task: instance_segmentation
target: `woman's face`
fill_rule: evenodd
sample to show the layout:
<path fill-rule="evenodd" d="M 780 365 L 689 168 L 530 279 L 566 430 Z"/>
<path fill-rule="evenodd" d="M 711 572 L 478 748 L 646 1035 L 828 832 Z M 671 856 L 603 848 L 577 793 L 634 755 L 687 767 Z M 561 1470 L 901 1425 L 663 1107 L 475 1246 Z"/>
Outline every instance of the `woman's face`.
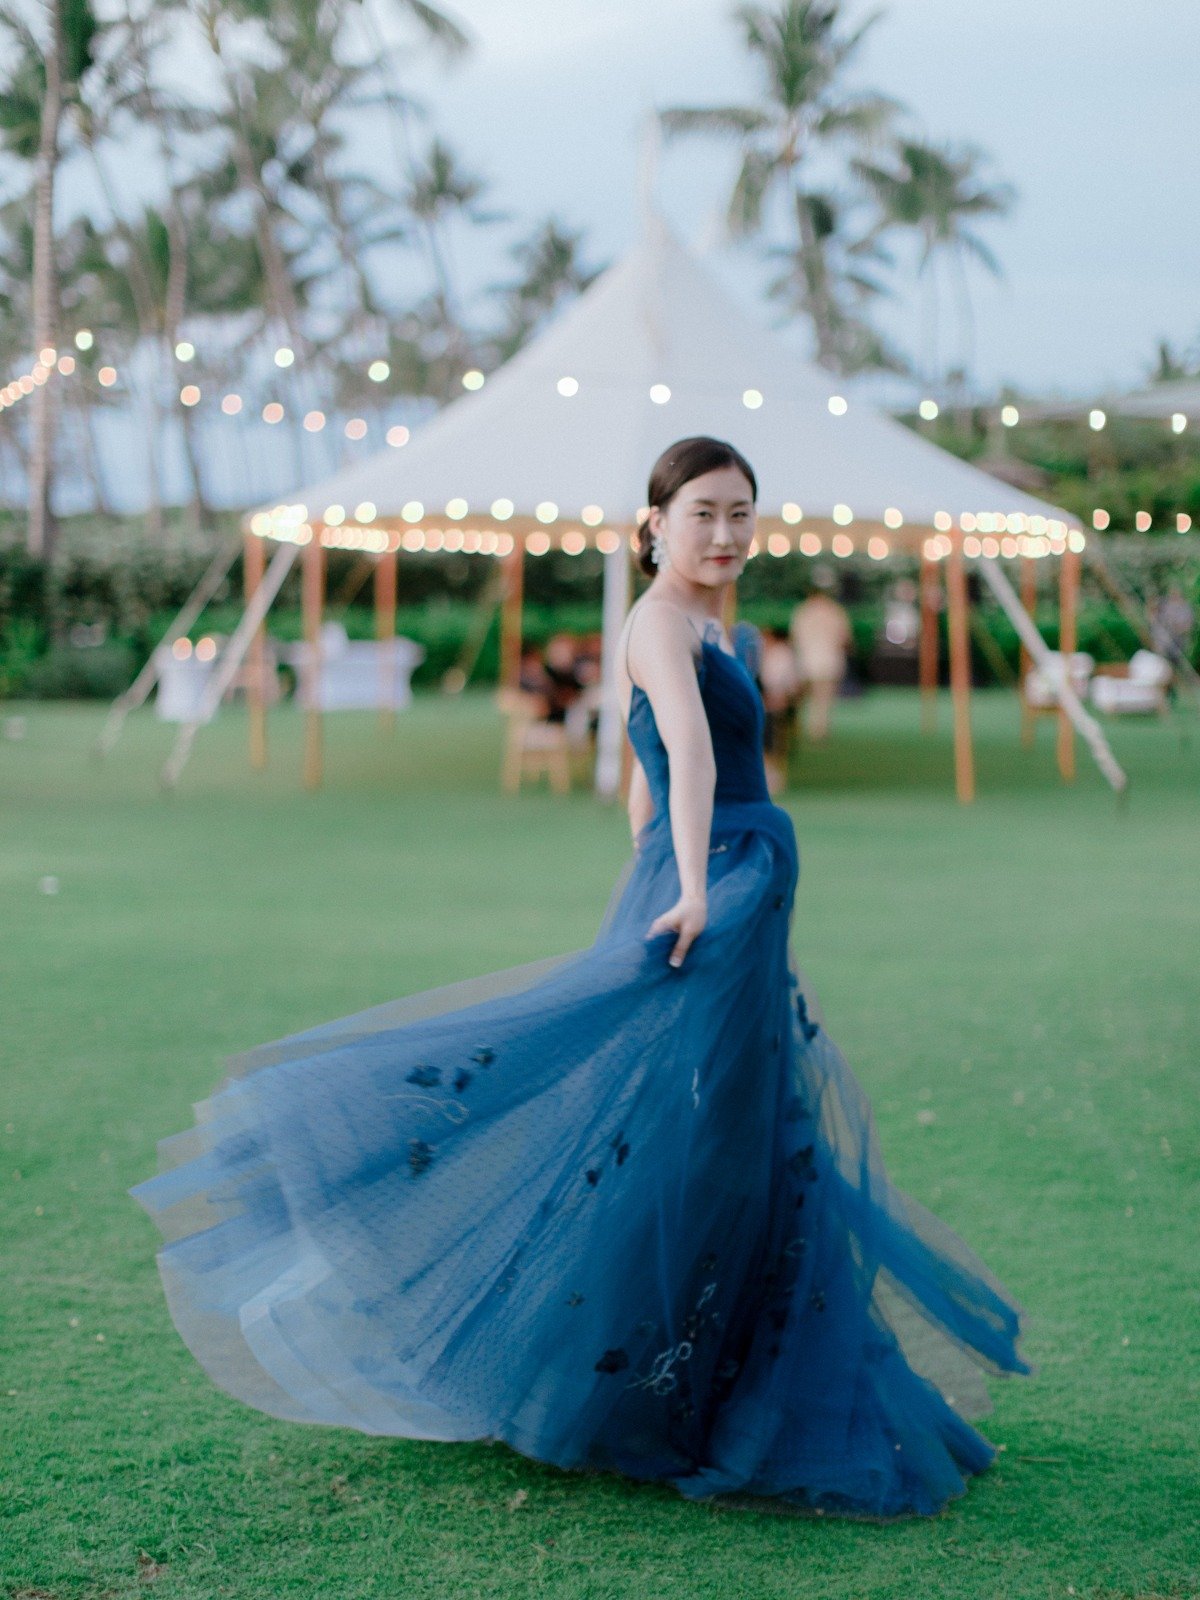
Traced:
<path fill-rule="evenodd" d="M 681 486 L 664 509 L 650 508 L 650 529 L 664 540 L 670 565 L 679 576 L 696 585 L 716 587 L 737 579 L 744 567 L 755 531 L 755 509 L 750 484 L 742 472 L 732 464 L 711 470 Z"/>

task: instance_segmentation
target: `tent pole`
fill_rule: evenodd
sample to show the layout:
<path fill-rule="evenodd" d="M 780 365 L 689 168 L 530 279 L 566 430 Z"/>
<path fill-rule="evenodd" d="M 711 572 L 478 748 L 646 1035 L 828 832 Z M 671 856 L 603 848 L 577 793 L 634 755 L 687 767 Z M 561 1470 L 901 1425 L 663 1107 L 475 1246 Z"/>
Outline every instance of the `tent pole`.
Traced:
<path fill-rule="evenodd" d="M 314 529 L 310 542 L 302 550 L 302 605 L 304 637 L 306 645 L 304 673 L 305 727 L 303 777 L 304 786 L 311 790 L 320 787 L 323 775 L 322 720 L 320 705 L 320 641 L 324 595 L 324 549 L 320 542 L 318 530 Z"/>
<path fill-rule="evenodd" d="M 381 694 L 379 712 L 379 723 L 382 730 L 394 731 L 396 725 L 395 686 L 396 677 L 394 643 L 396 635 L 397 569 L 398 554 L 390 550 L 378 555 L 374 571 L 375 633 L 378 647 Z"/>
<path fill-rule="evenodd" d="M 203 612 L 225 578 L 238 553 L 238 545 L 235 540 L 231 545 L 220 549 L 215 553 L 209 566 L 147 661 L 130 686 L 113 702 L 100 735 L 93 748 L 93 754 L 100 756 L 106 755 L 115 744 L 127 715 L 147 700 L 159 676 L 158 660 L 160 651 L 169 649 L 177 640 L 187 634 Z"/>
<path fill-rule="evenodd" d="M 503 558 L 506 577 L 501 610 L 500 654 L 500 687 L 514 689 L 519 686 L 522 649 L 522 625 L 524 550 L 523 536 L 515 534 L 513 550 Z"/>
<path fill-rule="evenodd" d="M 189 755 L 199 726 L 213 716 L 245 660 L 254 632 L 258 629 L 296 559 L 298 548 L 295 544 L 281 543 L 274 553 L 267 571 L 220 656 L 191 720 L 181 725 L 170 755 L 162 770 L 161 781 L 165 788 L 175 788 Z"/>
<path fill-rule="evenodd" d="M 264 618 L 252 635 L 247 656 L 246 692 L 248 715 L 249 757 L 251 768 L 262 771 L 267 766 L 266 710 L 265 697 L 266 663 L 266 635 Z M 265 552 L 262 537 L 247 532 L 244 537 L 244 596 L 248 607 L 252 602 L 265 572 Z"/>
<path fill-rule="evenodd" d="M 1067 548 L 1062 554 L 1060 564 L 1059 598 L 1060 612 L 1059 647 L 1064 675 L 1068 672 L 1070 656 L 1077 650 L 1077 607 L 1080 567 L 1079 553 Z M 1074 726 L 1061 701 L 1058 722 L 1057 756 L 1060 775 L 1066 783 L 1074 781 L 1076 773 Z"/>
<path fill-rule="evenodd" d="M 1035 741 L 1034 714 L 1026 698 L 1026 680 L 1034 661 L 1023 638 L 1020 645 L 1019 686 L 1021 705 L 1021 743 L 1024 748 L 1032 747 Z M 1037 572 L 1034 558 L 1027 555 L 1021 558 L 1021 577 L 1020 600 L 1023 609 L 1031 618 L 1035 617 L 1037 601 Z"/>
<path fill-rule="evenodd" d="M 938 602 L 940 598 L 940 575 L 938 563 L 927 554 L 923 545 L 920 560 L 919 592 L 920 608 L 919 654 L 919 673 L 921 724 L 922 732 L 928 734 L 935 731 L 937 716 L 938 660 L 939 649 L 938 630 Z"/>
<path fill-rule="evenodd" d="M 978 563 L 978 569 L 1028 650 L 1033 661 L 1044 670 L 1049 670 L 1051 653 L 1029 614 L 1021 604 L 1000 563 L 994 558 L 982 558 Z M 1059 674 L 1055 692 L 1060 704 L 1072 720 L 1077 731 L 1088 747 L 1099 768 L 1116 793 L 1120 794 L 1127 786 L 1126 775 L 1116 761 L 1099 725 L 1083 706 L 1067 678 Z"/>
<path fill-rule="evenodd" d="M 947 587 L 949 614 L 950 675 L 953 705 L 956 794 L 961 803 L 971 803 L 975 797 L 974 759 L 972 750 L 970 663 L 968 628 L 968 594 L 960 534 L 953 542 L 948 560 Z"/>
<path fill-rule="evenodd" d="M 617 646 L 629 605 L 631 586 L 631 554 L 627 540 L 623 536 L 616 550 L 604 554 L 602 616 L 602 652 L 601 673 L 602 695 L 598 728 L 594 783 L 596 793 L 604 799 L 614 799 L 621 787 L 624 731 L 617 692 Z"/>

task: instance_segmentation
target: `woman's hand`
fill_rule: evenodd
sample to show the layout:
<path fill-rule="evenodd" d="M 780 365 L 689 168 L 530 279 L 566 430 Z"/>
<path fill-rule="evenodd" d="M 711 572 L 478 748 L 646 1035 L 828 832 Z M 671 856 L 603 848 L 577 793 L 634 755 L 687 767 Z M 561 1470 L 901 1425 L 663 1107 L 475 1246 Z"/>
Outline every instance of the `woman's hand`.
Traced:
<path fill-rule="evenodd" d="M 707 907 L 706 896 L 682 895 L 673 907 L 654 920 L 646 936 L 647 940 L 667 931 L 676 931 L 678 938 L 669 958 L 669 964 L 675 967 L 680 966 L 694 941 L 703 930 L 707 921 Z"/>

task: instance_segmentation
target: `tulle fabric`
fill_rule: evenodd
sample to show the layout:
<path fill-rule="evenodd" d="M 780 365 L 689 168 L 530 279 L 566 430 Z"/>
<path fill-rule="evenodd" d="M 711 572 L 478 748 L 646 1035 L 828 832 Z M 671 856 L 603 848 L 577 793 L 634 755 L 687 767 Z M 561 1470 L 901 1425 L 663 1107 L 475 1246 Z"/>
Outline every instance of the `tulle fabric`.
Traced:
<path fill-rule="evenodd" d="M 646 928 L 679 894 L 667 812 L 669 771 L 647 698 L 635 690 L 629 726 L 657 805 L 588 948 L 409 997 L 248 1052 L 198 1111 L 195 1128 L 161 1144 L 160 1174 L 132 1191 L 165 1234 L 159 1264 L 175 1325 L 217 1385 L 275 1417 L 428 1440 L 498 1439 L 542 1461 L 666 1482 L 693 1499 L 767 1497 L 783 1508 L 880 1517 L 937 1512 L 994 1458 L 994 1448 L 969 1422 L 991 1409 L 985 1377 L 1033 1371 L 1018 1350 L 1023 1310 L 956 1233 L 888 1180 L 867 1101 L 831 1037 L 792 950 L 789 925 L 799 862 L 790 818 L 767 798 L 761 763 L 761 704 L 744 664 L 705 639 L 698 670 L 719 768 L 709 866 L 709 922 L 680 970 L 667 964 L 674 935 L 646 938 Z"/>

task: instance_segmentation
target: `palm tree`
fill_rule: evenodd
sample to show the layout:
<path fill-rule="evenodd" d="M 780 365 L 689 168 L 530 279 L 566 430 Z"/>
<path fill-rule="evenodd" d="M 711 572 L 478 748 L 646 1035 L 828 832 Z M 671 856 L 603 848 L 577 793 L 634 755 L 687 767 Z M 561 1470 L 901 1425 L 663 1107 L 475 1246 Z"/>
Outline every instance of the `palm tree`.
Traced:
<path fill-rule="evenodd" d="M 54 200 L 61 153 L 61 130 L 64 114 L 78 95 L 80 81 L 92 62 L 94 41 L 100 27 L 88 0 L 47 0 L 45 37 L 40 40 L 13 5 L 0 9 L 0 24 L 7 35 L 13 58 L 8 81 L 0 86 L 0 132 L 8 152 L 33 163 L 32 197 L 34 225 L 32 332 L 35 352 L 56 347 L 58 332 L 58 301 L 54 251 Z M 32 439 L 29 468 L 29 515 L 27 546 L 32 555 L 49 555 L 54 535 L 51 500 L 54 460 L 55 385 L 46 381 L 32 395 Z"/>
<path fill-rule="evenodd" d="M 522 273 L 515 282 L 493 286 L 493 292 L 503 295 L 503 323 L 492 344 L 491 359 L 497 366 L 510 358 L 563 302 L 585 291 L 603 269 L 586 269 L 580 262 L 583 233 L 569 230 L 552 216 L 510 251 Z"/>
<path fill-rule="evenodd" d="M 941 382 L 937 264 L 944 257 L 954 271 L 959 294 L 965 365 L 969 370 L 973 357 L 974 322 L 965 267 L 967 257 L 973 257 L 997 277 L 1002 273 L 998 260 L 971 225 L 976 219 L 1006 215 L 1015 199 L 1015 191 L 1006 183 L 990 183 L 979 174 L 988 157 L 975 146 L 930 145 L 913 139 L 901 139 L 896 143 L 886 163 L 856 160 L 852 170 L 877 198 L 886 228 L 895 227 L 915 232 L 919 241 L 918 272 L 927 282 L 926 357 L 930 381 Z"/>
<path fill-rule="evenodd" d="M 484 209 L 479 203 L 485 189 L 485 181 L 463 169 L 453 151 L 440 137 L 433 137 L 423 161 L 417 165 L 402 195 L 406 208 L 425 230 L 435 274 L 435 286 L 423 315 L 426 333 L 443 346 L 445 383 L 440 398 L 449 399 L 453 384 L 469 360 L 470 339 L 454 289 L 447 230 L 456 221 L 462 218 L 478 225 L 504 220 L 502 213 Z"/>
<path fill-rule="evenodd" d="M 728 207 L 727 226 L 735 237 L 761 232 L 769 205 L 777 198 L 787 205 L 787 226 L 797 230 L 793 304 L 812 319 L 819 361 L 836 370 L 842 360 L 842 327 L 848 312 L 842 298 L 858 299 L 856 288 L 838 272 L 839 258 L 820 228 L 823 198 L 810 188 L 808 175 L 814 156 L 825 149 L 874 143 L 900 108 L 896 101 L 878 93 L 852 91 L 845 86 L 846 70 L 880 13 L 874 13 L 848 32 L 843 29 L 843 0 L 782 0 L 777 10 L 745 3 L 734 12 L 745 43 L 760 69 L 763 82 L 762 106 L 674 108 L 661 113 L 667 134 L 704 133 L 736 138 L 742 147 L 741 167 Z"/>
<path fill-rule="evenodd" d="M 872 301 L 891 293 L 878 269 L 893 264 L 880 239 L 877 219 L 858 226 L 856 204 L 829 193 L 809 192 L 794 195 L 794 206 L 805 209 L 808 217 L 798 225 L 796 241 L 767 249 L 768 258 L 783 262 L 783 269 L 768 286 L 768 295 L 796 314 L 805 314 L 816 302 L 827 305 L 826 364 L 847 375 L 865 370 L 909 371 L 909 361 L 873 327 L 864 312 Z"/>

